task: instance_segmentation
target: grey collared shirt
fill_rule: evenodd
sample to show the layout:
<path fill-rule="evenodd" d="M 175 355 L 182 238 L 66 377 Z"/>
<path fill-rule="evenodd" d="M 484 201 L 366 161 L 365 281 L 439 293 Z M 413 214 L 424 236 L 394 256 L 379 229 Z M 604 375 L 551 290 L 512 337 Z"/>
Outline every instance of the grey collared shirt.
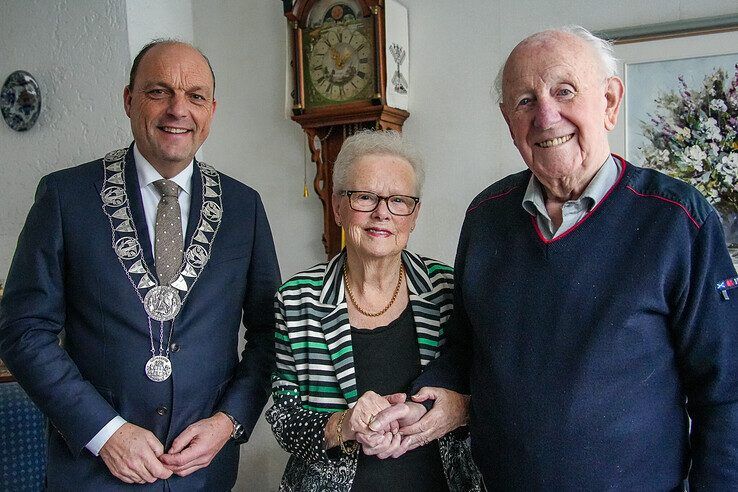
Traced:
<path fill-rule="evenodd" d="M 604 197 L 617 180 L 622 166 L 610 155 L 578 199 L 566 201 L 562 208 L 562 223 L 557 229 L 547 212 L 542 185 L 535 175 L 531 176 L 523 199 L 522 206 L 526 211 L 537 219 L 537 223 L 541 232 L 546 239 L 553 239 L 565 233 L 583 219 Z"/>

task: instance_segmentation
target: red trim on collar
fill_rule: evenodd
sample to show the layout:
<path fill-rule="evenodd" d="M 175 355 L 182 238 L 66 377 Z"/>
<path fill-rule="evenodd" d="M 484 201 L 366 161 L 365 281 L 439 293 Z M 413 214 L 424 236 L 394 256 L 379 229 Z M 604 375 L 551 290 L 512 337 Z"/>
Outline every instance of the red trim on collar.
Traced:
<path fill-rule="evenodd" d="M 565 237 L 575 230 L 589 218 L 611 194 L 620 183 L 625 174 L 625 171 L 628 164 L 623 158 L 616 154 L 611 154 L 613 158 L 618 159 L 621 164 L 620 174 L 616 181 L 597 204 L 578 222 L 565 232 L 559 236 L 551 239 L 546 239 L 541 232 L 537 222 L 536 216 L 531 216 L 534 228 L 537 233 L 540 240 L 547 244 L 552 243 Z"/>

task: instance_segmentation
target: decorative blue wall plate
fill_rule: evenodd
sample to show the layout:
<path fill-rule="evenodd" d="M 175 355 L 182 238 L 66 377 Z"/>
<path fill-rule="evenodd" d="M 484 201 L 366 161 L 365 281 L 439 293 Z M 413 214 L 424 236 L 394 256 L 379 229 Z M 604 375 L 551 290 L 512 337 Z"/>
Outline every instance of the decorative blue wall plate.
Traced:
<path fill-rule="evenodd" d="M 5 81 L 0 92 L 0 109 L 5 122 L 15 131 L 25 131 L 31 128 L 37 121 L 41 108 L 41 96 L 38 84 L 32 75 L 27 72 L 19 70 L 11 73 Z"/>

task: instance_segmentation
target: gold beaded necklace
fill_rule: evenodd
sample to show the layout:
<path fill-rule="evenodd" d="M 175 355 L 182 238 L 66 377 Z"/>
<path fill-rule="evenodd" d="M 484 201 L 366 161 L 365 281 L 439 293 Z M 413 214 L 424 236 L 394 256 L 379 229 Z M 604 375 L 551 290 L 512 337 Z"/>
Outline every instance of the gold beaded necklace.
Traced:
<path fill-rule="evenodd" d="M 388 311 L 395 301 L 398 295 L 402 282 L 404 274 L 404 268 L 401 262 L 400 267 L 398 281 L 391 299 L 387 305 L 380 311 L 375 313 L 371 313 L 361 308 L 354 297 L 350 285 L 350 279 L 348 269 L 348 261 L 344 262 L 343 276 L 348 296 L 352 303 L 359 312 L 365 316 L 370 317 L 378 317 Z"/>

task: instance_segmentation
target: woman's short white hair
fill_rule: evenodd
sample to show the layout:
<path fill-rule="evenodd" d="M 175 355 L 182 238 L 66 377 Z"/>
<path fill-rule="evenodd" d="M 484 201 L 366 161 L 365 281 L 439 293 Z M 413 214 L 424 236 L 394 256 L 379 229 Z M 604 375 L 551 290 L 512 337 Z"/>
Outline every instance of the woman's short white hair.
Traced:
<path fill-rule="evenodd" d="M 414 172 L 415 178 L 415 192 L 417 197 L 421 195 L 425 174 L 422 159 L 419 153 L 400 132 L 392 130 L 361 130 L 345 140 L 333 166 L 333 189 L 335 194 L 347 189 L 352 166 L 363 157 L 371 155 L 387 155 L 402 158 L 410 164 Z"/>
<path fill-rule="evenodd" d="M 526 42 L 543 39 L 554 36 L 557 34 L 568 34 L 576 36 L 585 41 L 593 50 L 599 59 L 604 78 L 608 78 L 617 75 L 618 59 L 614 56 L 613 45 L 610 41 L 597 37 L 584 27 L 577 25 L 571 25 L 539 32 L 524 39 L 518 46 Z M 494 82 L 494 88 L 498 103 L 503 102 L 503 80 L 504 70 L 507 64 L 507 60 L 500 68 Z"/>

